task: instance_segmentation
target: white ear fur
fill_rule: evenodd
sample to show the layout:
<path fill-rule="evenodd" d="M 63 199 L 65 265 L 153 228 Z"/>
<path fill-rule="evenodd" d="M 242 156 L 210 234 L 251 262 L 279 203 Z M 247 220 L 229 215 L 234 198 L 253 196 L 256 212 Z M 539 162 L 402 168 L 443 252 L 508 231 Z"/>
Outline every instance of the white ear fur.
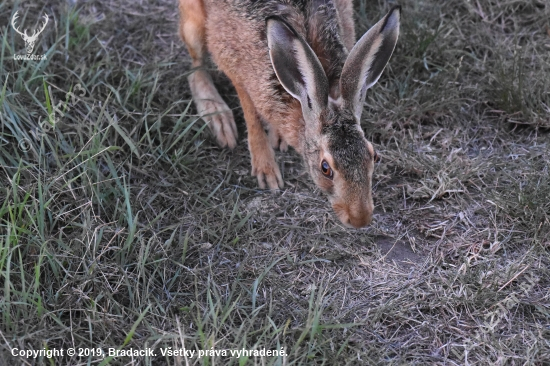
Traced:
<path fill-rule="evenodd" d="M 310 46 L 284 21 L 276 17 L 272 17 L 267 19 L 267 38 L 271 62 L 278 79 L 287 92 L 300 101 L 304 116 L 313 113 L 317 114 L 328 104 L 328 81 L 320 62 Z"/>
<path fill-rule="evenodd" d="M 367 89 L 371 87 L 377 82 L 390 58 L 395 47 L 399 33 L 400 19 L 400 7 L 396 6 L 386 16 L 365 33 L 352 49 L 343 67 L 340 82 L 340 90 L 345 106 L 353 111 L 357 119 L 360 120 Z"/>

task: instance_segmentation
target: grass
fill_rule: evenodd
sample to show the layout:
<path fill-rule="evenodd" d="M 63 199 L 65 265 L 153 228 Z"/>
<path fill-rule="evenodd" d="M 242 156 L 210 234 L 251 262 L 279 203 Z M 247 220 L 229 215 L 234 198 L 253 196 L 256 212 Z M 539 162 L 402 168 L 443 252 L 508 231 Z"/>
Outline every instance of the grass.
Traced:
<path fill-rule="evenodd" d="M 195 113 L 186 81 L 191 63 L 177 35 L 177 11 L 173 1 L 37 2 L 0 1 L 0 364 L 51 365 L 254 365 L 461 364 L 544 365 L 550 358 L 550 139 L 550 6 L 543 1 L 403 1 L 403 25 L 396 51 L 379 83 L 368 94 L 362 127 L 383 158 L 374 173 L 375 221 L 366 230 L 343 229 L 324 197 L 306 175 L 299 157 L 293 152 L 278 155 L 287 188 L 275 194 L 259 190 L 250 170 L 244 123 L 236 94 L 224 76 L 214 72 L 217 85 L 237 117 L 241 143 L 233 152 L 218 148 Z M 45 11 L 51 19 L 33 52 L 48 56 L 42 61 L 15 61 L 12 55 L 24 53 L 24 43 L 8 22 L 18 9 L 21 23 L 31 29 Z M 391 8 L 385 1 L 357 1 L 357 33 L 364 32 Z M 155 357 L 100 357 L 95 351 L 153 349 Z M 64 356 L 29 358 L 11 356 L 13 350 L 65 350 Z M 282 350 L 283 356 L 222 356 L 221 350 Z M 162 356 L 161 348 L 194 350 L 196 355 Z M 68 348 L 87 349 L 82 355 L 67 356 Z"/>

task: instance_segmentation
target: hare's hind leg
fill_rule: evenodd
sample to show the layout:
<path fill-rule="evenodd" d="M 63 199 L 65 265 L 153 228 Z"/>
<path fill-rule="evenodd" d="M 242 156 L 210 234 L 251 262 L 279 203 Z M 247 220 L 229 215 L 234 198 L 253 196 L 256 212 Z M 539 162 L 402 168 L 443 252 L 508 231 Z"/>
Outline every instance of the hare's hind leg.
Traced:
<path fill-rule="evenodd" d="M 248 134 L 248 143 L 251 156 L 252 174 L 258 178 L 258 184 L 261 189 L 266 189 L 266 184 L 272 191 L 285 186 L 277 163 L 275 160 L 275 154 L 256 109 L 248 93 L 245 89 L 234 83 L 243 111 L 245 121 L 247 126 Z"/>
<path fill-rule="evenodd" d="M 192 60 L 192 65 L 196 70 L 188 76 L 189 83 L 193 99 L 197 108 L 199 115 L 206 121 L 221 147 L 235 148 L 237 139 L 237 130 L 232 112 L 223 100 L 215 87 L 209 74 L 204 68 L 204 61 L 206 54 L 206 44 L 205 31 L 206 15 L 204 7 L 203 0 L 179 0 L 180 20 L 180 35 L 187 47 Z"/>

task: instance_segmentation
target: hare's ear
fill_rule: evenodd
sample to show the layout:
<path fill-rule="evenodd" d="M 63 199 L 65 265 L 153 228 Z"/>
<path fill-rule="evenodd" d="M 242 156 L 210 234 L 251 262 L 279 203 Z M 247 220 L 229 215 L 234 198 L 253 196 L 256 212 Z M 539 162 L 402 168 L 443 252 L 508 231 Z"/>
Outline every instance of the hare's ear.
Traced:
<path fill-rule="evenodd" d="M 267 21 L 267 38 L 271 62 L 278 79 L 287 92 L 300 101 L 304 116 L 312 114 L 316 115 L 328 104 L 328 81 L 320 62 L 310 46 L 284 21 L 276 17 L 269 17 Z"/>
<path fill-rule="evenodd" d="M 340 89 L 344 104 L 353 111 L 358 120 L 360 119 L 367 89 L 374 85 L 378 80 L 390 58 L 392 54 L 396 44 L 399 32 L 401 7 L 396 6 L 381 20 L 365 33 L 352 49 L 343 67 L 340 82 Z"/>

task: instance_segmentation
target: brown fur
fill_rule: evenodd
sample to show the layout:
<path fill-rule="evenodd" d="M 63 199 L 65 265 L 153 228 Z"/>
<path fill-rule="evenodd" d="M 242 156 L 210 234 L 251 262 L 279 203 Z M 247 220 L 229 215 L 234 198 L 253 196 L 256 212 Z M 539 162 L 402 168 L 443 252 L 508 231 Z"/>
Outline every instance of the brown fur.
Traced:
<path fill-rule="evenodd" d="M 344 224 L 356 227 L 364 226 L 371 222 L 373 209 L 371 190 L 374 150 L 371 144 L 367 142 L 359 125 L 357 111 L 362 109 L 356 100 L 341 101 L 341 74 L 355 39 L 352 0 L 180 0 L 180 34 L 187 46 L 196 70 L 189 78 L 192 93 L 199 112 L 206 120 L 221 146 L 235 147 L 237 135 L 232 114 L 217 92 L 210 77 L 203 68 L 207 48 L 215 63 L 231 80 L 237 91 L 243 110 L 248 132 L 248 140 L 252 163 L 252 174 L 256 176 L 260 187 L 274 189 L 283 188 L 283 181 L 275 157 L 274 148 L 286 149 L 288 144 L 303 156 L 313 180 L 326 193 L 340 219 Z M 317 100 L 317 95 L 308 95 L 300 101 L 287 92 L 287 87 L 281 84 L 269 52 L 266 20 L 274 16 L 279 23 L 284 21 L 291 37 L 303 39 L 312 49 L 299 52 L 300 61 L 318 59 L 323 71 L 306 73 L 315 82 L 326 77 L 328 89 L 316 89 L 320 95 L 327 95 L 332 103 Z M 377 58 L 376 51 L 383 38 L 383 26 L 380 22 L 373 36 L 374 50 L 365 49 L 370 60 Z M 330 180 L 321 173 L 320 167 L 323 160 L 327 160 L 335 175 Z M 356 76 L 348 75 L 345 86 L 347 94 L 358 88 L 352 82 Z M 361 104 L 364 94 L 357 91 L 354 95 Z M 304 114 L 312 104 L 319 107 L 310 113 Z M 287 71 L 283 62 L 281 67 L 283 74 Z M 387 46 L 383 51 L 394 51 Z M 351 60 L 356 63 L 362 60 Z"/>
<path fill-rule="evenodd" d="M 199 113 L 205 119 L 221 147 L 236 147 L 237 131 L 232 112 L 223 100 L 214 85 L 210 76 L 203 67 L 206 53 L 206 14 L 203 1 L 198 0 L 179 0 L 180 20 L 180 26 L 179 28 L 180 36 L 186 44 L 192 59 L 192 66 L 197 69 L 188 78 L 192 94 Z"/>
<path fill-rule="evenodd" d="M 192 63 L 194 67 L 201 66 L 204 58 L 206 42 L 205 33 L 206 15 L 202 1 L 190 0 L 180 0 L 179 4 L 180 18 L 180 23 L 179 34 L 188 47 L 189 53 L 192 59 Z"/>

